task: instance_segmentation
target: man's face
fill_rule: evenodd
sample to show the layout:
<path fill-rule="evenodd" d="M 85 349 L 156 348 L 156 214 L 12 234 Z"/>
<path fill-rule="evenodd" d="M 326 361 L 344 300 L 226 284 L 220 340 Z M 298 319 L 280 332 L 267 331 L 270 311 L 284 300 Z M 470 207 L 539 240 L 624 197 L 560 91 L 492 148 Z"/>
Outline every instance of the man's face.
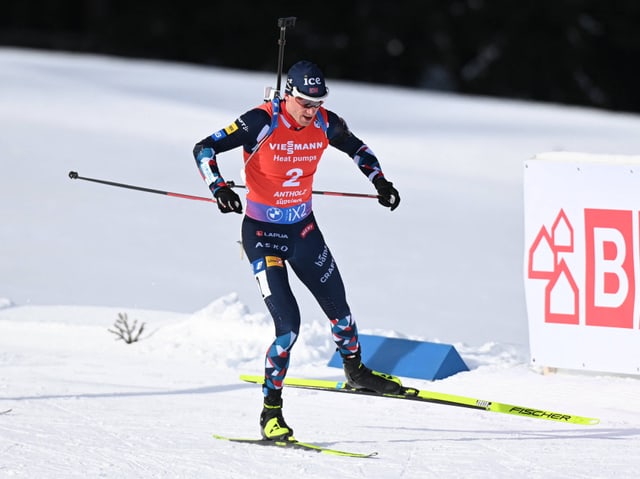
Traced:
<path fill-rule="evenodd" d="M 322 101 L 314 102 L 298 97 L 295 97 L 291 95 L 286 95 L 285 98 L 287 111 L 300 126 L 305 127 L 310 125 L 314 119 L 317 111 L 323 102 Z"/>

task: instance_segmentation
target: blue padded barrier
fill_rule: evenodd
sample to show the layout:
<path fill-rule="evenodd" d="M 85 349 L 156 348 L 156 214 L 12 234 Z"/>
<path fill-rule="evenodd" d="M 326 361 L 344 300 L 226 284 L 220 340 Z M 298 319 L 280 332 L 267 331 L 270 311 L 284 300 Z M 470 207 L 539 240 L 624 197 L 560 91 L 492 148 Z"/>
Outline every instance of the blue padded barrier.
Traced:
<path fill-rule="evenodd" d="M 453 375 L 459 372 L 469 370 L 453 345 L 446 344 L 360 334 L 359 338 L 361 346 L 363 363 L 368 367 L 375 370 L 398 376 L 430 380 L 442 379 Z M 337 350 L 329 362 L 328 366 L 342 368 L 342 359 Z"/>

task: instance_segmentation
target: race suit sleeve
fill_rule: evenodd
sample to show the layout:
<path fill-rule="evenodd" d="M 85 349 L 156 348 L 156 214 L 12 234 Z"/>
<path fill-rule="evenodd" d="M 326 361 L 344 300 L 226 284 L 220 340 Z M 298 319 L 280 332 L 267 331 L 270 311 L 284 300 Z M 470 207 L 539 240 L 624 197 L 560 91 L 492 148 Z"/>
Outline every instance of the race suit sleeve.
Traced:
<path fill-rule="evenodd" d="M 266 111 L 256 108 L 245 113 L 228 126 L 199 141 L 193 149 L 193 154 L 201 175 L 213 194 L 220 188 L 227 186 L 218 166 L 217 155 L 241 146 L 249 153 L 253 149 L 268 130 L 271 122 L 271 117 Z"/>
<path fill-rule="evenodd" d="M 332 111 L 327 110 L 328 120 L 327 135 L 330 145 L 336 148 L 350 156 L 364 175 L 372 182 L 376 179 L 384 176 L 377 158 L 371 149 L 361 140 L 350 131 L 345 121 Z"/>

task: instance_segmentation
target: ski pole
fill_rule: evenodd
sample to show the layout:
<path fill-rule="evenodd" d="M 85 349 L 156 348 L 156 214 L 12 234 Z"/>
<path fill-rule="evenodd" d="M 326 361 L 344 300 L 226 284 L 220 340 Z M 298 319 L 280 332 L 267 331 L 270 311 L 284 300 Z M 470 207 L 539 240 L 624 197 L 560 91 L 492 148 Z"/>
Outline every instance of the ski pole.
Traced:
<path fill-rule="evenodd" d="M 146 192 L 160 194 L 173 197 L 210 202 L 216 202 L 216 199 L 211 198 L 189 195 L 178 193 L 154 189 L 121 183 L 86 177 L 80 176 L 74 171 L 69 171 L 69 179 L 78 179 L 118 187 L 136 190 Z"/>
<path fill-rule="evenodd" d="M 118 187 L 168 196 L 186 199 L 216 203 L 216 199 L 191 195 L 155 189 L 111 181 L 80 176 L 76 171 L 69 171 L 69 178 L 73 179 L 77 179 Z M 369 194 L 329 191 L 323 191 L 313 190 L 312 193 L 319 195 L 338 196 L 349 197 L 372 198 L 377 199 L 377 195 Z M 227 185 L 233 188 L 246 188 L 246 186 L 241 184 L 237 184 L 232 180 L 228 180 Z"/>
<path fill-rule="evenodd" d="M 373 194 L 355 193 L 346 192 L 330 191 L 316 190 L 312 190 L 312 194 L 320 195 L 335 196 L 349 197 L 366 198 L 371 198 L 376 199 L 379 197 Z M 233 188 L 247 188 L 246 186 L 241 184 L 237 184 L 232 181 L 227 181 L 227 185 Z"/>
<path fill-rule="evenodd" d="M 182 198 L 190 200 L 206 201 L 210 203 L 216 203 L 216 199 L 200 196 L 186 195 L 182 193 L 175 193 L 171 191 L 158 190 L 141 186 L 130 185 L 125 183 L 117 183 L 114 181 L 100 180 L 96 178 L 91 178 L 84 176 L 80 176 L 77 171 L 69 171 L 69 177 L 73 180 L 80 180 L 91 181 L 95 183 L 100 183 L 104 185 L 115 186 L 119 188 L 127 188 L 131 190 L 144 191 L 148 193 L 155 193 L 159 195 L 172 196 L 175 198 Z M 322 191 L 314 190 L 311 192 L 315 195 L 340 196 L 347 196 L 353 198 L 378 198 L 377 196 L 364 193 L 348 193 L 340 191 Z M 246 185 L 238 185 L 232 180 L 226 182 L 232 188 L 246 188 Z"/>

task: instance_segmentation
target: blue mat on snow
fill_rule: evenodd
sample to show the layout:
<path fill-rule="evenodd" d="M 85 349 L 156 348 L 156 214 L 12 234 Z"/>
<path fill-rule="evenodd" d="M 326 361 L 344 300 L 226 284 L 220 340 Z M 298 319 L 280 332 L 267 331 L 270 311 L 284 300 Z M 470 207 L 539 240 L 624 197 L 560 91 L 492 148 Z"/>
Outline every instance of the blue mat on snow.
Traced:
<path fill-rule="evenodd" d="M 463 371 L 469 370 L 453 345 L 428 342 L 361 334 L 359 338 L 362 350 L 362 360 L 367 367 L 379 371 L 398 376 L 430 380 L 442 379 Z M 342 359 L 337 350 L 329 362 L 328 366 L 342 368 Z"/>

